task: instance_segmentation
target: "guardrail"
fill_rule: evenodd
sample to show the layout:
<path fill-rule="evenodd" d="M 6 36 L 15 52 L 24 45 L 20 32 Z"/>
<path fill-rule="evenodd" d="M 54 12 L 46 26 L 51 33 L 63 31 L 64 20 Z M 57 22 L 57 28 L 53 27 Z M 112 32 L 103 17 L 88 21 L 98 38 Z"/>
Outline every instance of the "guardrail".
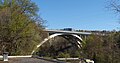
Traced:
<path fill-rule="evenodd" d="M 23 58 L 32 57 L 32 55 L 28 55 L 24 56 L 8 56 L 8 58 Z M 0 56 L 0 58 L 3 58 L 3 56 Z"/>
<path fill-rule="evenodd" d="M 63 60 L 61 61 L 66 60 L 79 60 L 79 58 L 56 58 L 59 60 Z"/>

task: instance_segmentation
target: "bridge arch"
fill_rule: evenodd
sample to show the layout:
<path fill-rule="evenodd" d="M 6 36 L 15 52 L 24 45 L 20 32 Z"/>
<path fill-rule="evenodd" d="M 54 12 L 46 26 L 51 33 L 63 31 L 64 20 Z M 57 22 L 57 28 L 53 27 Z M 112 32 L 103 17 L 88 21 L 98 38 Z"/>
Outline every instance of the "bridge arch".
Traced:
<path fill-rule="evenodd" d="M 42 45 L 48 41 L 48 40 L 53 38 L 57 36 L 64 36 L 69 35 L 74 37 L 80 40 L 76 42 L 79 44 L 77 45 L 80 49 L 82 46 L 81 42 L 83 41 L 81 37 L 75 34 L 71 34 L 61 33 L 55 33 L 57 34 L 53 34 L 46 38 L 41 42 L 38 44 L 36 48 L 32 51 L 31 55 Z"/>

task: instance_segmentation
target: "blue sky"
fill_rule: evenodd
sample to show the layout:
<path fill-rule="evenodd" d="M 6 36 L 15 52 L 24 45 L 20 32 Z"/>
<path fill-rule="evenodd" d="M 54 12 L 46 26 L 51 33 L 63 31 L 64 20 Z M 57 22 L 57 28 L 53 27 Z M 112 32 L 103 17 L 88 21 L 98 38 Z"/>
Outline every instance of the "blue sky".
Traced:
<path fill-rule="evenodd" d="M 77 29 L 90 30 L 110 30 L 117 29 L 118 26 L 119 28 L 118 20 L 119 22 L 117 15 L 113 14 L 115 13 L 111 11 L 113 10 L 109 10 L 106 8 L 109 4 L 108 5 L 107 0 L 31 0 L 33 1 L 37 4 L 40 10 L 38 13 L 43 19 L 47 21 L 45 24 L 45 26 L 46 24 L 48 29 L 54 29 L 71 28 Z"/>

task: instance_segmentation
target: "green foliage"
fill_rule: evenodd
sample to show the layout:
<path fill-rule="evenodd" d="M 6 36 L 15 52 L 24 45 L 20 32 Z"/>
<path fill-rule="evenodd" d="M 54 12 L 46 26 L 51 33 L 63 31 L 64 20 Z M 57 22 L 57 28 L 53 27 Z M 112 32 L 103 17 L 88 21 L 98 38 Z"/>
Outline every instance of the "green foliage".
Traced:
<path fill-rule="evenodd" d="M 59 53 L 58 57 L 61 58 L 70 58 L 70 54 L 69 53 L 65 53 L 61 52 L 62 53 Z"/>
<path fill-rule="evenodd" d="M 87 38 L 86 43 L 86 45 L 83 49 L 83 56 L 86 58 L 92 59 L 96 62 L 94 63 L 119 63 L 120 61 L 120 52 L 119 54 L 120 50 L 120 49 L 117 44 L 118 44 L 119 40 L 120 37 L 119 38 L 118 35 L 120 36 L 120 35 L 119 33 L 114 33 L 116 34 L 112 34 L 108 36 L 101 36 L 93 35 Z"/>
<path fill-rule="evenodd" d="M 36 46 L 39 42 L 41 42 L 42 38 L 41 40 L 42 32 L 42 24 L 37 24 L 38 22 L 42 22 L 38 17 L 37 13 L 38 9 L 38 7 L 34 4 L 36 3 L 34 3 L 29 0 L 2 0 L 2 1 L 0 0 L 0 37 L 1 53 L 4 50 L 8 52 L 9 52 L 10 55 L 27 55 L 31 53 L 32 51 Z"/>

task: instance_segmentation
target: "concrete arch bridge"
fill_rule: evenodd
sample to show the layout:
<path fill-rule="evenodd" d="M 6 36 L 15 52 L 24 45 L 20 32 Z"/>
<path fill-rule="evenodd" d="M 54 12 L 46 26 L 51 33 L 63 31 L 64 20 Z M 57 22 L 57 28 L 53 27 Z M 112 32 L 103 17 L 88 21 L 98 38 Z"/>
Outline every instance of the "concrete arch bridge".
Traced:
<path fill-rule="evenodd" d="M 83 47 L 82 46 L 83 39 L 81 38 L 85 38 L 90 35 L 91 35 L 91 33 L 85 32 L 80 32 L 72 31 L 58 30 L 46 30 L 44 31 L 48 33 L 48 37 L 46 38 L 36 46 L 36 48 L 32 51 L 31 55 L 32 54 L 40 47 L 49 40 L 58 36 L 62 36 L 64 38 L 68 40 L 73 39 L 75 41 L 71 42 L 71 43 L 75 45 L 79 48 Z M 69 37 L 69 38 L 68 39 L 68 37 Z M 69 46 L 68 45 L 68 47 L 69 47 Z"/>

